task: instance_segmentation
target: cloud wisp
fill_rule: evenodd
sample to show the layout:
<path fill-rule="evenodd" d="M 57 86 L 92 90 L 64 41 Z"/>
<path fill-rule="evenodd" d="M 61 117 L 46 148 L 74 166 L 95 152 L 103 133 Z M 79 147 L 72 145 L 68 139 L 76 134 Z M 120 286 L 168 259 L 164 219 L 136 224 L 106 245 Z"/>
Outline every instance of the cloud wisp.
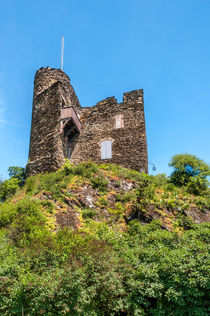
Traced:
<path fill-rule="evenodd" d="M 27 126 L 20 123 L 13 122 L 9 120 L 9 121 L 5 119 L 6 105 L 5 99 L 4 99 L 2 95 L 3 95 L 2 91 L 0 91 L 0 127 L 2 128 L 6 126 L 4 125 L 10 125 L 23 128 L 27 128 Z"/>
<path fill-rule="evenodd" d="M 26 128 L 27 128 L 27 126 L 19 123 L 9 121 L 0 119 L 0 124 L 3 123 L 1 124 L 6 124 L 19 127 Z"/>

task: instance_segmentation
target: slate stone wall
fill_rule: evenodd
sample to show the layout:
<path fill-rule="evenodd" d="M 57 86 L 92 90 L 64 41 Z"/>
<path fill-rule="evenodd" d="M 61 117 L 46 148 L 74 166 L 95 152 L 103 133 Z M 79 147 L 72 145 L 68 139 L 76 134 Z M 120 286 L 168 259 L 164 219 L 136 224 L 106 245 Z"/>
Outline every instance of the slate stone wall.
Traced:
<path fill-rule="evenodd" d="M 124 94 L 123 103 L 117 103 L 117 101 L 114 97 L 108 98 L 96 104 L 95 106 L 87 108 L 82 108 L 80 116 L 82 131 L 72 154 L 71 161 L 77 163 L 81 161 L 86 161 L 91 160 L 99 163 L 106 162 L 119 164 L 125 167 L 148 172 L 147 151 L 146 133 L 145 124 L 143 98 L 143 90 L 136 90 Z M 101 160 L 101 142 L 109 139 L 112 143 L 112 158 Z M 116 128 L 116 116 L 118 116 L 120 115 L 123 121 L 123 128 Z"/>
<path fill-rule="evenodd" d="M 39 173 L 49 172 L 54 171 L 61 167 L 65 159 L 63 139 L 60 130 L 60 109 L 64 106 L 73 106 L 76 112 L 79 113 L 81 107 L 75 92 L 73 88 L 70 84 L 70 79 L 64 72 L 59 69 L 48 68 L 42 68 L 38 70 L 35 76 L 34 85 L 33 105 L 31 129 L 29 159 L 26 169 L 27 176 L 33 175 Z"/>
<path fill-rule="evenodd" d="M 94 107 L 81 107 L 73 87 L 71 86 L 69 77 L 62 70 L 47 68 L 39 69 L 35 76 L 31 132 L 29 156 L 29 162 L 27 166 L 27 176 L 33 175 L 39 173 L 54 171 L 61 167 L 64 162 L 66 152 L 63 137 L 61 131 L 62 126 L 60 120 L 61 108 L 67 106 L 72 106 L 80 118 L 81 126 L 81 132 L 72 145 L 73 152 L 70 160 L 74 163 L 91 160 L 98 163 L 107 162 L 119 164 L 128 168 L 148 172 L 147 148 L 143 96 L 143 90 L 135 90 L 124 94 L 123 102 L 118 103 L 114 96 L 99 102 Z M 112 143 L 112 159 L 101 160 L 101 142 L 109 139 Z M 122 121 L 122 128 L 116 128 L 116 116 L 120 117 Z"/>
<path fill-rule="evenodd" d="M 64 101 L 66 106 L 68 106 L 73 105 L 77 111 L 79 111 L 81 106 L 74 90 L 70 83 L 70 79 L 67 74 L 65 74 L 62 70 L 48 67 L 44 68 L 41 68 L 36 72 L 34 82 L 34 99 L 44 91 L 48 89 L 54 85 L 55 83 L 60 82 L 61 84 L 63 100 Z"/>

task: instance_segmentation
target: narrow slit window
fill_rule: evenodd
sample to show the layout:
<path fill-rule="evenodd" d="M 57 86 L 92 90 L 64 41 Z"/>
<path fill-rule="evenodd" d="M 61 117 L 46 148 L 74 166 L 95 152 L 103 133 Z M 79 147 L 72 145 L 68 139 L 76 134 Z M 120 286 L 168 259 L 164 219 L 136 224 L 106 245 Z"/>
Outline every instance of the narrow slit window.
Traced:
<path fill-rule="evenodd" d="M 62 108 L 64 108 L 66 106 L 64 98 L 62 96 Z"/>
<path fill-rule="evenodd" d="M 103 141 L 101 144 L 101 159 L 108 159 L 112 158 L 112 142 L 109 140 L 105 140 L 107 141 Z"/>

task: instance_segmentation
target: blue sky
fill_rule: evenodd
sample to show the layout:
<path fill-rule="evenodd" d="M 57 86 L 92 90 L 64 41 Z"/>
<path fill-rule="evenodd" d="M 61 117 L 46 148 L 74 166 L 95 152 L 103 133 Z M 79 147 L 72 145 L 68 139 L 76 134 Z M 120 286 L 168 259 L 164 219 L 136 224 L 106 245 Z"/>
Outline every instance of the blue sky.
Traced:
<path fill-rule="evenodd" d="M 7 178 L 7 167 L 16 165 L 23 166 L 27 163 L 30 131 L 33 89 L 33 80 L 36 70 L 43 66 L 60 68 L 61 36 L 65 36 L 64 70 L 69 76 L 82 105 L 90 106 L 109 96 L 116 96 L 118 100 L 122 100 L 123 92 L 143 88 L 144 94 L 149 160 L 157 166 L 157 173 L 170 173 L 168 163 L 172 155 L 186 152 L 194 154 L 210 163 L 210 16 L 210 0 L 204 0 L 56 0 L 19 0 L 1 1 L 0 22 L 0 162 L 0 177 Z"/>

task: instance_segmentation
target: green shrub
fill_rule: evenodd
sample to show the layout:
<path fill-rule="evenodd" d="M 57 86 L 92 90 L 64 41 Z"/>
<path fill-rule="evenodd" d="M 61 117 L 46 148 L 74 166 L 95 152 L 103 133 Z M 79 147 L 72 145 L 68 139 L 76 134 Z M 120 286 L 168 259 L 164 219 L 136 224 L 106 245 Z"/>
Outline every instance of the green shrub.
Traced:
<path fill-rule="evenodd" d="M 150 176 L 136 172 L 127 171 L 119 166 L 104 165 L 104 169 L 110 171 L 112 176 L 116 173 L 135 179 L 135 185 L 139 186 L 132 191 L 116 195 L 117 202 L 110 198 L 106 214 L 111 216 L 104 216 L 104 222 L 100 222 L 95 209 L 80 209 L 84 223 L 77 230 L 60 228 L 53 232 L 48 231 L 43 208 L 51 213 L 53 206 L 52 197 L 67 195 L 71 199 L 78 198 L 77 191 L 63 190 L 71 180 L 75 180 L 74 188 L 84 176 L 89 179 L 93 186 L 100 189 L 98 202 L 107 207 L 105 192 L 109 183 L 97 166 L 89 162 L 76 166 L 70 166 L 54 174 L 47 174 L 29 178 L 21 192 L 29 194 L 15 203 L 7 202 L 0 204 L 0 315 L 10 316 L 15 315 L 90 315 L 94 316 L 115 315 L 172 315 L 176 316 L 195 315 L 208 315 L 209 301 L 209 277 L 208 268 L 209 260 L 208 244 L 210 240 L 209 223 L 197 225 L 193 223 L 190 217 L 185 216 L 184 210 L 194 203 L 201 209 L 207 210 L 209 206 L 207 191 L 203 196 L 192 197 L 190 202 L 186 187 L 177 188 L 172 184 L 168 184 L 164 176 Z M 130 221 L 127 227 L 113 224 L 113 220 L 121 220 L 126 213 L 126 203 L 130 201 L 134 201 L 133 206 L 141 207 L 146 212 L 149 204 L 154 202 L 162 209 L 166 207 L 178 209 L 178 229 L 181 235 L 163 229 L 160 220 L 143 225 L 138 220 Z M 41 190 L 49 191 L 46 195 L 51 199 L 39 201 L 37 196 L 33 200 L 28 195 Z M 163 187 L 157 192 L 156 187 Z"/>
<path fill-rule="evenodd" d="M 174 199 L 165 201 L 164 205 L 165 205 L 168 210 L 174 209 L 174 208 L 178 207 L 176 201 L 177 200 L 172 200 Z"/>
<path fill-rule="evenodd" d="M 0 227 L 4 227 L 12 223 L 12 222 L 14 218 L 17 213 L 16 205 L 10 202 L 5 202 L 1 204 L 0 205 Z"/>
<path fill-rule="evenodd" d="M 139 172 L 135 170 L 131 170 L 123 167 L 119 165 L 111 164 L 102 164 L 98 166 L 100 167 L 100 168 L 111 172 L 115 175 L 121 178 L 130 179 L 128 180 L 138 181 L 141 176 L 140 172 Z"/>
<path fill-rule="evenodd" d="M 0 293 L 0 314 L 6 316 L 26 314 L 35 315 L 107 315 L 176 315 L 208 315 L 209 296 L 209 286 L 208 265 L 209 259 L 207 243 L 209 239 L 209 224 L 196 225 L 181 236 L 161 229 L 161 223 L 157 220 L 148 225 L 142 225 L 137 221 L 133 221 L 129 224 L 127 233 L 120 234 L 103 223 L 89 235 L 63 230 L 59 231 L 53 242 L 58 244 L 53 246 L 49 243 L 40 243 L 36 249 L 33 242 L 20 251 L 14 246 L 8 246 L 5 237 L 0 235 L 0 254 L 1 264 Z"/>
<path fill-rule="evenodd" d="M 154 176 L 152 176 L 153 182 L 153 184 L 157 187 L 159 187 L 163 186 L 167 184 L 169 180 L 167 176 L 165 175 L 167 174 L 158 174 Z"/>
<path fill-rule="evenodd" d="M 18 179 L 14 178 L 10 178 L 12 179 L 6 180 L 0 184 L 0 201 L 3 202 L 7 200 L 9 198 L 15 194 L 19 187 L 19 183 Z"/>
<path fill-rule="evenodd" d="M 175 185 L 177 186 L 181 186 L 186 185 L 190 182 L 192 182 L 192 178 L 197 177 L 196 181 L 198 184 L 199 180 L 197 179 L 206 179 L 210 174 L 210 166 L 196 156 L 195 155 L 185 154 L 180 154 L 178 155 L 174 155 L 171 160 L 169 164 L 169 166 L 173 167 L 174 169 L 170 177 L 171 182 Z M 203 185 L 199 184 L 200 188 L 203 187 L 204 189 L 207 188 L 207 182 L 203 181 L 202 184 Z M 194 191 L 193 186 L 195 189 L 196 184 L 194 185 L 193 182 L 191 187 Z"/>
<path fill-rule="evenodd" d="M 25 187 L 26 191 L 27 194 L 32 195 L 38 193 L 38 185 L 40 182 L 40 175 L 35 175 L 37 176 L 32 176 L 26 179 Z"/>
<path fill-rule="evenodd" d="M 98 166 L 94 163 L 90 161 L 88 162 L 86 162 L 78 164 L 74 169 L 74 173 L 75 175 L 79 175 L 89 179 L 92 175 L 96 174 L 99 170 Z"/>
<path fill-rule="evenodd" d="M 100 176 L 94 176 L 96 177 L 91 177 L 90 181 L 94 189 L 97 189 L 102 192 L 106 192 L 109 182 L 104 177 Z"/>
<path fill-rule="evenodd" d="M 109 204 L 106 198 L 104 197 L 100 197 L 98 200 L 101 205 L 103 206 L 107 206 Z"/>
<path fill-rule="evenodd" d="M 173 183 L 169 183 L 165 185 L 164 188 L 166 191 L 172 192 L 176 190 L 176 188 L 174 184 Z"/>
<path fill-rule="evenodd" d="M 13 178 L 18 180 L 18 183 L 21 188 L 24 184 L 26 179 L 26 173 L 25 168 L 20 167 L 16 166 L 12 166 L 8 168 L 8 171 L 10 179 Z"/>
<path fill-rule="evenodd" d="M 15 206 L 16 211 L 11 224 L 10 229 L 10 237 L 16 244 L 20 246 L 24 246 L 33 241 L 37 238 L 42 238 L 42 234 L 46 232 L 46 229 L 44 225 L 46 220 L 42 212 L 41 211 L 40 202 L 36 200 L 32 200 L 28 198 L 19 201 Z"/>
<path fill-rule="evenodd" d="M 188 182 L 187 185 L 187 192 L 189 192 L 191 194 L 197 195 L 201 195 L 205 193 L 206 190 L 207 192 L 208 184 L 208 180 L 205 178 L 201 178 L 201 177 L 197 175 L 198 176 L 190 177 Z"/>
<path fill-rule="evenodd" d="M 49 213 L 53 213 L 52 212 L 54 208 L 54 206 L 52 202 L 47 200 L 43 200 L 45 201 L 41 201 L 41 205 L 45 207 L 44 208 L 48 210 Z"/>
<path fill-rule="evenodd" d="M 64 174 L 67 175 L 73 174 L 74 170 L 74 166 L 70 161 L 69 159 L 66 159 L 64 164 L 61 169 L 63 172 L 64 170 Z"/>
<path fill-rule="evenodd" d="M 138 187 L 136 191 L 137 195 L 137 198 L 138 202 L 142 201 L 146 199 L 153 199 L 154 197 L 154 187 L 152 179 L 152 177 L 146 174 L 141 174 L 141 177 L 139 178 Z"/>
<path fill-rule="evenodd" d="M 83 219 L 93 218 L 96 214 L 96 211 L 92 209 L 86 209 L 82 211 L 82 215 Z"/>
<path fill-rule="evenodd" d="M 206 196 L 208 197 L 205 197 L 197 196 L 193 201 L 197 207 L 198 206 L 203 212 L 207 212 L 210 211 L 210 197 Z"/>
<path fill-rule="evenodd" d="M 40 175 L 40 189 L 45 189 L 43 190 L 50 191 L 55 185 L 59 185 L 62 181 L 64 177 L 63 173 L 58 171 L 58 172 L 51 173 L 45 174 Z"/>
<path fill-rule="evenodd" d="M 178 214 L 177 217 L 178 218 L 177 225 L 185 229 L 185 230 L 192 229 L 193 229 L 195 224 L 194 223 L 194 222 L 191 217 L 187 216 L 183 214 Z"/>
<path fill-rule="evenodd" d="M 41 191 L 41 190 L 48 191 L 50 192 L 53 198 L 58 198 L 63 196 L 61 191 L 62 189 L 67 187 L 69 179 L 62 171 L 57 171 L 57 172 L 46 174 L 40 175 L 40 180 L 38 184 L 38 190 Z"/>
<path fill-rule="evenodd" d="M 125 192 L 123 192 L 123 191 L 115 195 L 116 201 L 124 202 L 125 203 L 131 201 L 135 201 L 136 199 L 136 193 L 135 191 Z"/>

